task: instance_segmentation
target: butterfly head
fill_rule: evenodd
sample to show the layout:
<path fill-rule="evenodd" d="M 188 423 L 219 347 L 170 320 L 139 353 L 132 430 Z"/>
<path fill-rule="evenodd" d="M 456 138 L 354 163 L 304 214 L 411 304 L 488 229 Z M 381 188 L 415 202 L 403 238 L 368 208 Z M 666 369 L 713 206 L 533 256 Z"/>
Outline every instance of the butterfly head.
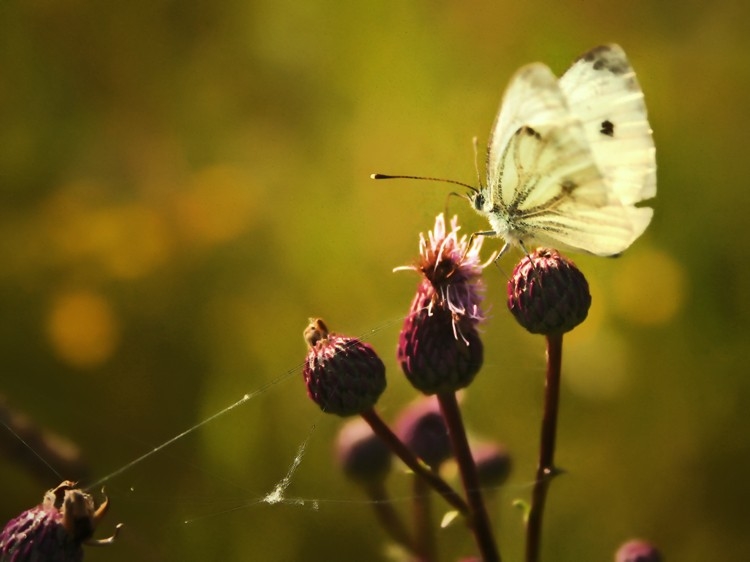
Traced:
<path fill-rule="evenodd" d="M 480 212 L 484 210 L 485 201 L 485 197 L 482 191 L 475 191 L 468 194 L 468 198 L 471 204 L 475 210 Z"/>

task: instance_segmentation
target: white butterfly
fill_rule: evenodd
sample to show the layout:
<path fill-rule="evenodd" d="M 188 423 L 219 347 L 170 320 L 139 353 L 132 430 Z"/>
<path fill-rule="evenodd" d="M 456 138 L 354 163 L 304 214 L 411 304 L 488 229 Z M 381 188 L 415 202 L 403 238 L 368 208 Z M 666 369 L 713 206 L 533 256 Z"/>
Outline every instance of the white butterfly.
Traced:
<path fill-rule="evenodd" d="M 577 59 L 559 81 L 547 66 L 537 62 L 521 68 L 511 80 L 492 130 L 488 148 L 487 185 L 469 196 L 474 208 L 488 219 L 493 230 L 478 234 L 503 237 L 506 241 L 502 254 L 510 244 L 522 245 L 528 239 L 553 247 L 607 256 L 621 253 L 639 237 L 651 221 L 653 210 L 634 205 L 656 195 L 655 151 L 642 91 L 624 52 L 617 44 L 595 47 Z"/>
<path fill-rule="evenodd" d="M 513 245 L 524 247 L 527 241 L 534 241 L 546 246 L 607 256 L 621 253 L 639 237 L 651 221 L 653 209 L 634 205 L 656 195 L 656 174 L 655 151 L 642 91 L 623 50 L 617 44 L 597 47 L 582 55 L 559 80 L 545 64 L 530 64 L 517 71 L 506 91 L 491 133 L 488 149 L 486 186 L 474 190 L 469 199 L 477 212 L 487 218 L 493 229 L 475 234 L 502 237 L 506 240 L 500 255 Z M 378 180 L 393 177 L 376 174 Z"/>

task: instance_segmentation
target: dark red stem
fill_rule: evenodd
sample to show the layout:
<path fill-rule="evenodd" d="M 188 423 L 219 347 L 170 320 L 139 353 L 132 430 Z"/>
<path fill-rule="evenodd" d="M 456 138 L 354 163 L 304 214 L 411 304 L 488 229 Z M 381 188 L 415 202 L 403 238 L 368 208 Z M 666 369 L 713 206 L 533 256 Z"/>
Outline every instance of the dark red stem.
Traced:
<path fill-rule="evenodd" d="M 415 543 L 409 534 L 398 513 L 393 509 L 393 505 L 389 498 L 382 481 L 366 487 L 368 495 L 372 501 L 372 506 L 377 518 L 381 525 L 392 539 L 406 548 L 412 553 L 416 553 Z"/>
<path fill-rule="evenodd" d="M 526 562 L 539 562 L 541 549 L 542 523 L 544 510 L 548 488 L 552 478 L 557 473 L 554 463 L 554 458 L 558 413 L 560 386 L 563 334 L 547 335 L 547 369 L 546 373 L 544 406 L 541 433 L 539 458 L 531 504 L 526 526 Z"/>
<path fill-rule="evenodd" d="M 420 562 L 431 562 L 437 560 L 435 538 L 431 521 L 431 489 L 423 479 L 415 474 L 413 479 L 414 505 L 415 541 L 417 560 Z"/>
<path fill-rule="evenodd" d="M 464 515 L 468 515 L 470 511 L 467 504 L 450 485 L 445 482 L 438 474 L 434 472 L 415 456 L 411 450 L 398 438 L 373 409 L 371 409 L 360 414 L 373 430 L 389 447 L 413 472 L 421 477 L 434 489 L 444 497 L 446 501 Z"/>
<path fill-rule="evenodd" d="M 458 465 L 470 510 L 473 533 L 484 562 L 500 562 L 501 558 L 495 540 L 491 525 L 482 496 L 475 463 L 469 447 L 464 426 L 455 393 L 451 392 L 437 394 L 441 410 L 447 426 L 452 445 L 454 455 Z"/>

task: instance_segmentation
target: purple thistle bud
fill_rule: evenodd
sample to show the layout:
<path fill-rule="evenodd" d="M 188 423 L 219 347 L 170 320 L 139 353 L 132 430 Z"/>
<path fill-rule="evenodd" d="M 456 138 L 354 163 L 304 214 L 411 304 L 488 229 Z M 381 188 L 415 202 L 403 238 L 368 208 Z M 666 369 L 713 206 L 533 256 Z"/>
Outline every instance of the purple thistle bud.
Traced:
<path fill-rule="evenodd" d="M 392 462 L 392 454 L 388 447 L 373 431 L 369 424 L 359 417 L 348 421 L 340 430 L 336 442 L 336 457 L 345 475 L 354 481 L 363 485 L 380 483 L 385 479 L 391 468 Z"/>
<path fill-rule="evenodd" d="M 453 455 L 448 431 L 438 403 L 433 397 L 420 399 L 406 408 L 399 417 L 395 425 L 397 435 L 411 450 L 429 466 L 435 470 L 445 461 Z"/>
<path fill-rule="evenodd" d="M 76 487 L 73 482 L 65 481 L 57 487 L 46 492 L 42 504 L 25 511 L 7 524 L 0 535 L 0 561 L 5 562 L 78 562 L 83 560 L 82 544 L 104 545 L 113 543 L 122 525 L 117 526 L 114 535 L 110 538 L 97 541 L 91 540 L 94 530 L 107 511 L 109 504 L 107 498 L 96 510 L 92 497 Z"/>
<path fill-rule="evenodd" d="M 591 303 L 588 284 L 584 276 L 572 261 L 565 258 L 555 250 L 539 248 L 530 255 L 524 256 L 515 268 L 507 286 L 508 296 L 508 307 L 518 322 L 531 333 L 548 335 L 561 334 L 569 331 L 585 320 Z"/>
<path fill-rule="evenodd" d="M 303 375 L 309 396 L 324 412 L 338 415 L 343 417 L 362 413 L 372 408 L 386 387 L 385 367 L 371 346 L 355 338 L 330 333 L 321 319 L 310 319 L 310 323 L 304 331 L 304 336 L 309 348 L 303 371 Z"/>
<path fill-rule="evenodd" d="M 416 389 L 427 395 L 456 391 L 469 385 L 481 367 L 483 360 L 483 346 L 473 319 L 466 317 L 458 317 L 449 310 L 442 307 L 431 307 L 434 295 L 427 282 L 423 282 L 418 291 L 400 334 L 397 355 L 398 360 L 407 378 Z"/>
<path fill-rule="evenodd" d="M 615 562 L 663 562 L 663 558 L 657 548 L 645 541 L 641 540 L 632 540 L 623 544 L 618 550 L 615 556 Z"/>
<path fill-rule="evenodd" d="M 474 446 L 472 449 L 472 455 L 474 459 L 480 484 L 486 487 L 497 487 L 501 485 L 506 481 L 510 474 L 512 466 L 512 460 L 505 446 L 487 443 Z"/>

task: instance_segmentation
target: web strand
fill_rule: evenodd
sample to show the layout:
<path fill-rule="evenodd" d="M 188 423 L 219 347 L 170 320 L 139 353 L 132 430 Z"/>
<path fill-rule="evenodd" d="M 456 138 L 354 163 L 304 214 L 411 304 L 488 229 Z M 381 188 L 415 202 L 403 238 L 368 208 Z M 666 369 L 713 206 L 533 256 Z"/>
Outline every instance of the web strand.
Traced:
<path fill-rule="evenodd" d="M 168 447 L 181 439 L 257 397 L 263 394 L 275 386 L 299 373 L 303 364 L 299 364 L 274 379 L 262 385 L 255 390 L 244 395 L 238 400 L 162 443 L 116 470 L 94 482 L 87 487 L 87 491 L 98 488 L 108 481 L 122 474 Z M 384 329 L 402 321 L 404 317 L 399 317 L 382 323 L 376 327 L 362 334 L 359 339 L 367 339 Z"/>

